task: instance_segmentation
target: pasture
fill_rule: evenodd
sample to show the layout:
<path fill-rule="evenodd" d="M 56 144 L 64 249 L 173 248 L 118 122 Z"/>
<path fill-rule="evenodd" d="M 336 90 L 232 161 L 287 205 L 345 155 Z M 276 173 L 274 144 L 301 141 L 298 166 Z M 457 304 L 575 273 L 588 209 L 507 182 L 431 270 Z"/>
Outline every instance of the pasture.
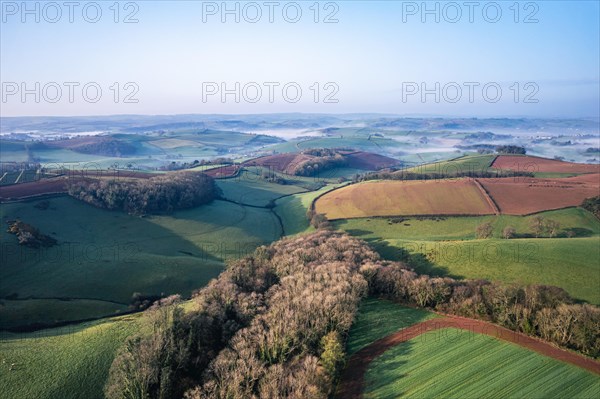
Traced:
<path fill-rule="evenodd" d="M 117 350 L 128 336 L 147 329 L 143 314 L 136 314 L 98 321 L 23 334 L 1 333 L 0 338 L 0 385 L 2 389 L 0 397 L 15 399 L 37 398 L 54 399 L 104 398 L 103 390 L 110 366 Z"/>
<path fill-rule="evenodd" d="M 309 221 L 307 217 L 307 212 L 315 198 L 322 194 L 344 185 L 344 183 L 339 184 L 332 184 L 325 186 L 318 190 L 314 191 L 300 193 L 280 198 L 275 201 L 274 212 L 278 214 L 282 222 L 285 235 L 293 235 L 314 230 L 314 228 L 309 225 Z"/>
<path fill-rule="evenodd" d="M 404 170 L 402 171 L 416 173 L 426 175 L 435 173 L 447 175 L 455 175 L 465 173 L 472 173 L 485 172 L 489 169 L 490 165 L 494 160 L 496 156 L 494 155 L 469 155 L 443 161 L 419 165 Z"/>
<path fill-rule="evenodd" d="M 476 238 L 476 229 L 480 224 L 488 222 L 493 226 L 493 237 L 500 238 L 505 227 L 510 226 L 516 229 L 515 238 L 533 238 L 530 225 L 534 217 L 538 216 L 558 222 L 560 226 L 559 237 L 566 237 L 568 232 L 572 232 L 575 237 L 589 237 L 593 235 L 600 235 L 600 221 L 592 214 L 581 208 L 568 208 L 559 210 L 549 211 L 530 216 L 498 215 L 454 217 L 410 217 L 398 219 L 394 218 L 359 218 L 334 221 L 334 226 L 364 238 L 373 239 L 379 237 L 437 241 L 448 240 L 468 240 Z"/>
<path fill-rule="evenodd" d="M 597 397 L 600 392 L 600 377 L 585 370 L 488 336 L 451 328 L 447 328 L 423 334 L 388 350 L 370 364 L 365 377 L 365 398 L 396 398 L 400 396 L 410 398 L 436 397 L 455 398 L 488 397 L 501 398 L 588 398 Z"/>
<path fill-rule="evenodd" d="M 228 179 L 222 179 L 217 181 L 218 187 L 222 190 L 224 198 L 240 204 L 245 204 L 264 207 L 268 206 L 272 201 L 283 196 L 294 194 L 306 191 L 303 187 L 291 184 L 279 184 L 270 182 L 263 178 L 259 171 L 253 168 L 250 170 L 244 170 L 238 176 Z"/>
<path fill-rule="evenodd" d="M 318 199 L 315 203 L 315 210 L 319 213 L 325 214 L 328 219 L 342 219 L 364 217 L 385 216 L 420 215 L 477 215 L 494 214 L 493 209 L 482 192 L 472 180 L 460 179 L 453 180 L 448 179 L 432 181 L 373 181 L 350 185 L 331 192 Z"/>
<path fill-rule="evenodd" d="M 448 275 L 461 278 L 482 278 L 510 283 L 555 285 L 564 288 L 575 298 L 596 304 L 600 304 L 600 294 L 597 288 L 600 284 L 600 249 L 598 242 L 600 223 L 591 213 L 579 208 L 561 210 L 544 212 L 539 216 L 559 222 L 561 226 L 558 238 L 532 238 L 529 226 L 532 216 L 525 217 L 504 215 L 472 217 L 424 218 L 409 218 L 399 223 L 392 223 L 390 219 L 376 218 L 349 219 L 334 222 L 334 227 L 366 240 L 376 248 L 385 259 L 405 261 L 419 273 L 434 275 Z M 484 222 L 491 222 L 494 238 L 485 240 L 475 240 L 475 227 Z M 502 230 L 507 226 L 516 228 L 516 239 L 501 239 Z M 568 231 L 575 233 L 575 238 L 565 238 Z"/>
<path fill-rule="evenodd" d="M 281 236 L 281 227 L 275 216 L 267 210 L 240 206 L 229 202 L 219 201 L 197 208 L 165 215 L 142 218 L 96 208 L 68 197 L 51 198 L 47 209 L 35 208 L 39 201 L 0 204 L 0 218 L 3 224 L 12 219 L 19 219 L 34 226 L 58 241 L 58 245 L 48 248 L 31 248 L 18 245 L 16 237 L 1 229 L 0 236 L 2 243 L 2 262 L 0 268 L 0 297 L 11 297 L 36 299 L 71 298 L 117 302 L 124 305 L 128 304 L 134 291 L 144 294 L 179 293 L 187 297 L 194 290 L 203 286 L 222 271 L 225 260 L 244 256 L 260 245 L 274 241 Z M 29 314 L 57 314 L 66 304 L 53 301 L 37 301 L 27 305 Z M 89 303 L 75 301 L 69 304 L 70 312 L 77 317 L 86 315 Z M 0 318 L 11 324 L 16 323 L 7 316 L 19 317 L 9 306 L 5 311 L 0 308 Z M 101 310 L 106 310 L 108 315 L 114 314 L 114 310 L 103 305 L 86 317 L 98 316 Z"/>

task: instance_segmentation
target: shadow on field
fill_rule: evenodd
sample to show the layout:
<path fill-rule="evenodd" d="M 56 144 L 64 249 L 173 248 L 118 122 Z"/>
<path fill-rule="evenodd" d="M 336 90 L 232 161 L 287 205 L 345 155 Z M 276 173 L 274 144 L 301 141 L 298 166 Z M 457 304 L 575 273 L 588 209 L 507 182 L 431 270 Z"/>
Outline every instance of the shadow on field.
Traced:
<path fill-rule="evenodd" d="M 409 363 L 405 360 L 400 360 L 412 352 L 411 348 L 413 344 L 409 341 L 398 344 L 389 350 L 373 362 L 367 371 L 365 378 L 365 387 L 364 392 L 369 394 L 370 397 L 386 397 L 381 393 L 389 392 L 389 386 L 395 385 L 399 380 L 409 376 L 405 373 L 399 373 L 399 371 Z M 398 392 L 394 389 L 394 394 L 398 397 L 404 396 L 405 392 Z M 372 366 L 377 366 L 379 362 L 383 363 L 384 367 L 378 367 L 374 370 Z M 393 350 L 395 356 L 391 357 L 390 353 Z M 370 374 L 369 370 L 377 371 Z"/>
<path fill-rule="evenodd" d="M 457 279 L 461 279 L 465 278 L 464 276 L 450 273 L 448 267 L 437 265 L 429 260 L 424 254 L 417 252 L 412 253 L 402 247 L 391 246 L 388 242 L 377 238 L 365 238 L 364 240 L 372 246 L 380 255 L 384 260 L 403 262 L 420 274 L 426 274 L 431 276 L 444 277 L 451 277 Z"/>

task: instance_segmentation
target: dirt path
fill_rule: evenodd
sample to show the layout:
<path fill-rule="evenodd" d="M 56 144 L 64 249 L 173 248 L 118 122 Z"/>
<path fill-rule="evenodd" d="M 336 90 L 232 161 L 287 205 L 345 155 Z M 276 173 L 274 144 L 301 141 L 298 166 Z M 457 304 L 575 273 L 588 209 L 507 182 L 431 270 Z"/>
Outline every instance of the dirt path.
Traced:
<path fill-rule="evenodd" d="M 442 318 L 431 319 L 414 325 L 380 339 L 365 347 L 350 357 L 337 387 L 336 398 L 343 399 L 361 398 L 364 387 L 364 376 L 370 363 L 389 349 L 400 343 L 407 341 L 427 332 L 445 328 L 456 328 L 491 336 L 513 343 L 546 356 L 581 367 L 589 371 L 600 375 L 600 363 L 572 352 L 558 348 L 546 342 L 482 321 L 458 317 L 447 316 Z"/>

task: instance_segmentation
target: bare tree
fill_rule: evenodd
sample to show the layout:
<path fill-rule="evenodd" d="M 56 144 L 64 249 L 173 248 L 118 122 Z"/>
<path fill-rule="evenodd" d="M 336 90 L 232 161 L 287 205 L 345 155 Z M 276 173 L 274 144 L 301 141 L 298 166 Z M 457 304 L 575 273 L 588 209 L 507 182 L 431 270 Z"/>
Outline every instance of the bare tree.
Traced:
<path fill-rule="evenodd" d="M 557 222 L 553 220 L 547 219 L 544 224 L 544 227 L 546 231 L 551 238 L 556 237 L 560 229 L 560 224 Z"/>
<path fill-rule="evenodd" d="M 476 228 L 476 232 L 477 238 L 482 239 L 484 239 L 491 238 L 493 233 L 493 228 L 491 224 L 492 223 L 486 222 L 481 224 Z"/>
<path fill-rule="evenodd" d="M 530 223 L 530 227 L 532 231 L 532 232 L 537 239 L 539 237 L 544 233 L 545 229 L 545 219 L 541 216 L 536 216 L 531 219 Z"/>
<path fill-rule="evenodd" d="M 502 232 L 503 238 L 508 239 L 514 238 L 514 237 L 516 234 L 516 230 L 514 227 L 510 226 L 506 226 L 503 230 L 503 234 Z"/>

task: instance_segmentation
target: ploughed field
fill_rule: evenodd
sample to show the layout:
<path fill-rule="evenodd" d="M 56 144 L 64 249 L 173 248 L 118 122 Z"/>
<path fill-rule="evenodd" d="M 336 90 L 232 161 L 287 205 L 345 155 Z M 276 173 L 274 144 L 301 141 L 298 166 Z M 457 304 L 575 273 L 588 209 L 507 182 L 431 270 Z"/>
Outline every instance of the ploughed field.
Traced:
<path fill-rule="evenodd" d="M 545 179 L 529 178 L 525 177 L 486 179 L 479 179 L 479 181 L 497 205 L 501 213 L 515 215 L 524 215 L 547 210 L 551 210 L 580 205 L 584 199 L 600 195 L 600 174 L 591 174 L 567 178 Z"/>
<path fill-rule="evenodd" d="M 448 179 L 431 181 L 379 181 L 362 183 L 348 186 L 330 192 L 318 199 L 315 203 L 315 212 L 324 214 L 329 219 L 341 219 L 380 216 L 413 215 L 480 215 L 495 214 L 494 209 L 487 199 L 484 193 L 472 179 Z"/>
<path fill-rule="evenodd" d="M 412 180 L 406 181 L 393 180 L 365 182 L 335 190 L 319 198 L 315 203 L 315 210 L 332 220 L 364 217 L 434 215 L 485 215 L 499 213 L 510 215 L 526 215 L 543 211 L 580 206 L 584 199 L 600 195 L 600 174 L 585 174 L 573 177 L 548 179 L 524 177 L 475 179 Z"/>
<path fill-rule="evenodd" d="M 531 156 L 509 155 L 501 155 L 496 157 L 491 166 L 492 168 L 506 170 L 530 172 L 534 173 L 538 172 L 559 173 L 600 173 L 600 165 L 574 163 Z"/>

